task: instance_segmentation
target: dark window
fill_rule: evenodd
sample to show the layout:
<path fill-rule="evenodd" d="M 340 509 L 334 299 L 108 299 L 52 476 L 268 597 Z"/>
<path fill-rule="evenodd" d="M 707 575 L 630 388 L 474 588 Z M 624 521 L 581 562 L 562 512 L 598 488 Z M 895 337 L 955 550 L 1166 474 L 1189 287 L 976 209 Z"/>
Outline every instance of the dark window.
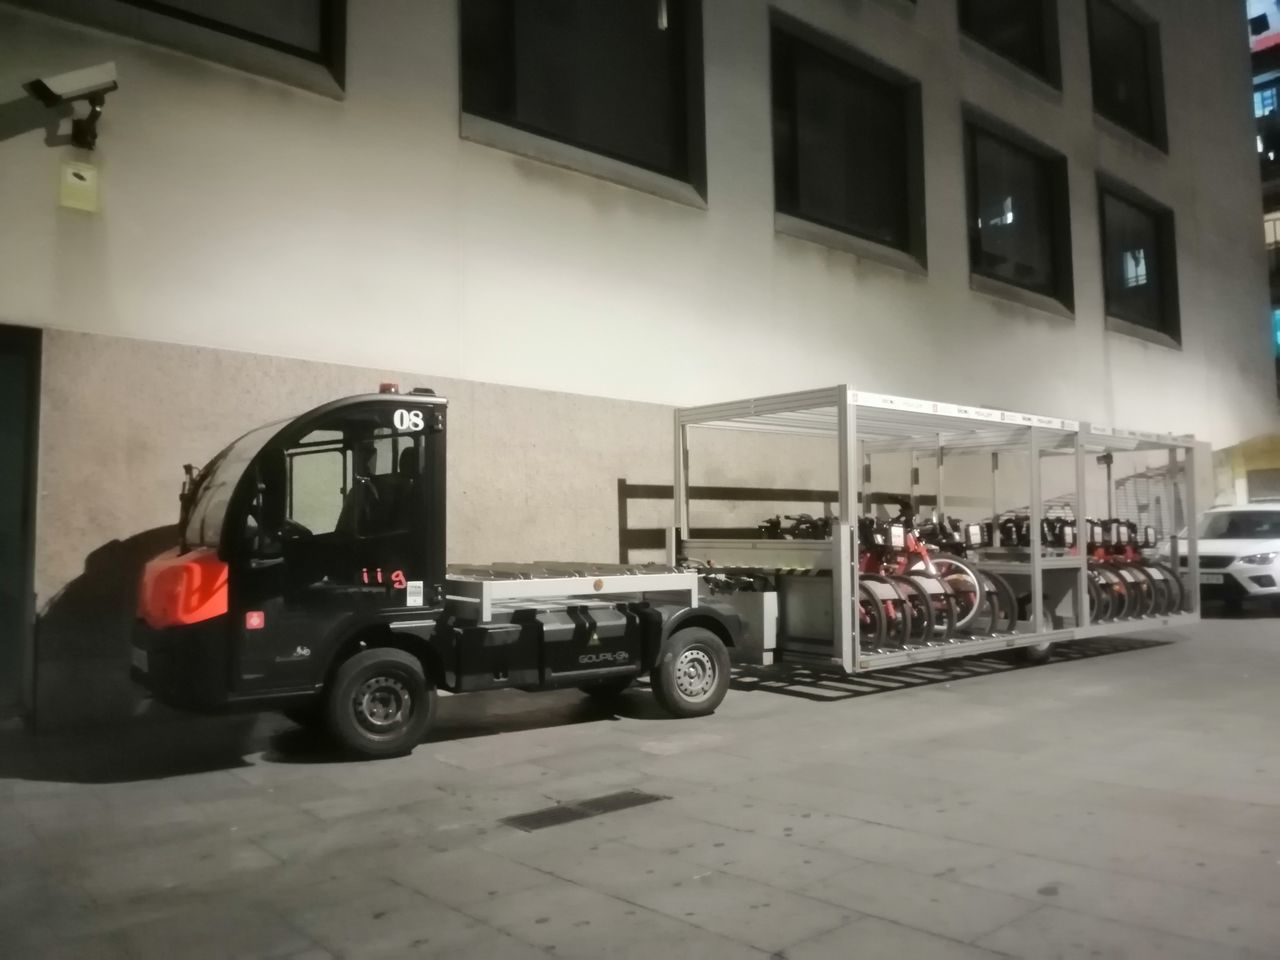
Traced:
<path fill-rule="evenodd" d="M 775 25 L 772 34 L 773 118 L 776 208 L 781 212 L 924 257 L 920 139 L 920 93 L 916 83 L 850 51 L 828 48 Z"/>
<path fill-rule="evenodd" d="M 1167 334 L 1176 340 L 1179 336 L 1176 302 L 1176 282 L 1172 217 L 1169 212 L 1131 194 L 1103 184 L 1100 188 L 1100 208 L 1107 314 L 1145 328 Z"/>
<path fill-rule="evenodd" d="M 462 110 L 467 113 L 516 127 L 694 184 L 701 190 L 703 161 L 700 2 L 690 0 L 461 0 L 462 58 Z"/>
<path fill-rule="evenodd" d="M 960 28 L 971 37 L 1017 65 L 1040 76 L 1056 86 L 1060 83 L 1056 0 L 959 0 Z"/>
<path fill-rule="evenodd" d="M 1050 296 L 1072 306 L 1069 228 L 1065 160 L 1038 146 L 970 122 L 966 135 L 970 231 L 971 272 Z"/>
<path fill-rule="evenodd" d="M 1094 108 L 1098 114 L 1161 148 L 1165 148 L 1165 128 L 1162 74 L 1158 26 L 1110 0 L 1089 0 L 1088 11 Z"/>
<path fill-rule="evenodd" d="M 326 93 L 335 81 L 339 90 L 345 82 L 346 0 L 16 0 L 41 11 L 179 49 L 200 56 L 311 87 L 322 73 L 286 59 L 293 58 L 320 66 L 330 77 L 318 87 Z M 221 36 L 287 55 L 281 62 L 221 41 Z"/>

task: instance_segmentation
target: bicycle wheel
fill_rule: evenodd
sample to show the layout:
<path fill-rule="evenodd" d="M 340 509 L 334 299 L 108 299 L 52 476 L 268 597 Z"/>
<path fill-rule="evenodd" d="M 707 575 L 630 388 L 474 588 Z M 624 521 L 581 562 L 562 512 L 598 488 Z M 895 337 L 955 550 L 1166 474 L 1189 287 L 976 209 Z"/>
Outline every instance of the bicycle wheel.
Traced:
<path fill-rule="evenodd" d="M 957 610 L 956 599 L 952 590 L 943 580 L 931 574 L 921 566 L 906 573 L 911 579 L 916 580 L 929 596 L 933 614 L 933 643 L 953 643 L 956 628 Z"/>
<path fill-rule="evenodd" d="M 986 599 L 979 575 L 972 567 L 956 558 L 939 556 L 933 558 L 932 562 L 936 576 L 951 589 L 956 603 L 955 631 L 965 631 L 976 617 L 980 616 Z"/>
<path fill-rule="evenodd" d="M 884 647 L 886 633 L 886 614 L 880 599 L 864 584 L 860 584 L 858 602 L 859 628 L 859 647 L 864 650 L 873 650 Z"/>
<path fill-rule="evenodd" d="M 1106 619 L 1109 612 L 1109 603 L 1106 595 L 1098 580 L 1094 571 L 1090 570 L 1087 577 L 1088 601 L 1088 619 L 1090 623 L 1097 623 Z"/>
<path fill-rule="evenodd" d="M 1129 569 L 1138 578 L 1141 607 L 1137 615 L 1142 617 L 1161 615 L 1167 601 L 1165 594 L 1167 588 L 1162 579 L 1153 576 L 1151 572 L 1139 564 L 1134 564 Z"/>
<path fill-rule="evenodd" d="M 997 635 L 1000 617 L 999 592 L 995 583 L 987 573 L 977 570 L 982 588 L 979 612 L 969 624 L 969 631 L 971 635 L 987 637 Z"/>
<path fill-rule="evenodd" d="M 1112 603 L 1110 620 L 1124 620 L 1129 618 L 1131 609 L 1133 605 L 1133 591 L 1129 590 L 1127 580 L 1114 570 L 1109 568 L 1100 568 L 1099 573 L 1109 592 Z"/>
<path fill-rule="evenodd" d="M 997 616 L 995 633 L 1016 633 L 1018 615 L 1016 596 L 1009 582 L 1001 575 L 979 568 L 984 576 L 994 585 L 996 593 L 996 602 Z"/>
<path fill-rule="evenodd" d="M 912 612 L 906 596 L 892 578 L 878 575 L 862 574 L 862 582 L 874 582 L 888 587 L 892 598 L 879 598 L 885 617 L 885 634 L 884 641 L 887 646 L 903 648 L 910 642 L 912 631 Z"/>
<path fill-rule="evenodd" d="M 1181 613 L 1184 609 L 1185 589 L 1181 580 L 1170 567 L 1162 562 L 1154 561 L 1148 561 L 1148 566 L 1163 573 L 1169 592 L 1165 610 L 1165 615 Z"/>
<path fill-rule="evenodd" d="M 904 595 L 911 611 L 911 619 L 910 642 L 914 644 L 924 644 L 933 639 L 935 628 L 935 615 L 933 603 L 927 590 L 913 577 L 893 575 L 888 578 L 898 587 L 900 593 Z"/>

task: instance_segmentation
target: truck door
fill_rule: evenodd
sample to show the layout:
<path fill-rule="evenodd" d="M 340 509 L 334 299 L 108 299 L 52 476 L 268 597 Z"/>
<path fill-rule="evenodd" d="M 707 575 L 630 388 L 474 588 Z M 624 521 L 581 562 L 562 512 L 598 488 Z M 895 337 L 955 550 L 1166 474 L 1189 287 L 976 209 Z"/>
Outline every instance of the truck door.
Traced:
<path fill-rule="evenodd" d="M 432 504 L 428 418 L 397 416 L 395 407 L 384 402 L 339 408 L 284 435 L 260 453 L 246 480 L 243 555 L 231 563 L 232 628 L 239 631 L 238 686 L 242 691 L 303 686 L 320 681 L 332 647 L 358 624 L 424 606 L 433 568 Z"/>

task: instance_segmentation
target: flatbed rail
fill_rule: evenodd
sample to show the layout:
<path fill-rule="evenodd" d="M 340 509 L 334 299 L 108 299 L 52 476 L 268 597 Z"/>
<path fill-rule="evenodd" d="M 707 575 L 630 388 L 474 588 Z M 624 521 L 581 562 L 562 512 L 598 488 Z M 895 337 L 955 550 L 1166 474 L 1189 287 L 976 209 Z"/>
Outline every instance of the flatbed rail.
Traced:
<path fill-rule="evenodd" d="M 687 594 L 690 608 L 698 606 L 699 576 L 695 571 L 683 572 L 667 566 L 629 566 L 609 564 L 555 563 L 503 564 L 450 567 L 446 579 L 447 599 L 453 603 L 474 606 L 477 621 L 484 622 L 492 618 L 494 604 L 509 601 L 564 599 L 669 593 Z"/>

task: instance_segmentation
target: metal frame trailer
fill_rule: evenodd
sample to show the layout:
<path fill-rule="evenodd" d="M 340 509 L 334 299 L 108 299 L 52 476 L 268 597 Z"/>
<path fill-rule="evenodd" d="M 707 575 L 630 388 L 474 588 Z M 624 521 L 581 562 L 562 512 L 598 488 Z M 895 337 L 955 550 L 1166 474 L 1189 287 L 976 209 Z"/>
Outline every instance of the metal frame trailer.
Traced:
<path fill-rule="evenodd" d="M 810 575 L 791 603 L 765 600 L 750 592 L 717 597 L 735 605 L 756 634 L 750 645 L 763 662 L 771 662 L 771 646 L 782 659 L 835 666 L 853 673 L 1070 640 L 1128 634 L 1186 625 L 1199 621 L 1198 560 L 1195 532 L 1195 438 L 1121 430 L 1071 420 L 868 393 L 842 386 L 679 409 L 675 414 L 674 479 L 674 526 L 668 537 L 668 560 L 687 559 L 736 570 L 788 576 L 782 571 L 829 572 L 829 589 L 822 578 Z M 979 566 L 1023 583 L 1031 595 L 1031 615 L 1014 633 L 886 651 L 862 650 L 853 602 L 858 593 L 858 524 L 852 521 L 859 499 L 867 493 L 869 456 L 879 453 L 909 453 L 915 458 L 937 458 L 937 510 L 945 509 L 944 469 L 949 455 L 988 453 L 1019 452 L 1028 455 L 1031 545 L 1023 555 L 979 559 Z M 1189 534 L 1184 543 L 1172 538 L 1170 564 L 1188 586 L 1183 613 L 1090 624 L 1087 581 L 1089 557 L 1082 542 L 1076 555 L 1055 554 L 1042 544 L 1041 461 L 1047 457 L 1074 457 L 1074 514 L 1082 524 L 1088 458 L 1100 452 L 1166 452 L 1168 489 L 1162 500 L 1165 530 L 1175 531 L 1174 499 L 1180 491 Z M 826 438 L 836 443 L 839 502 L 830 540 L 691 539 L 689 535 L 689 432 L 704 428 Z M 995 509 L 996 461 L 992 457 L 993 513 Z"/>

